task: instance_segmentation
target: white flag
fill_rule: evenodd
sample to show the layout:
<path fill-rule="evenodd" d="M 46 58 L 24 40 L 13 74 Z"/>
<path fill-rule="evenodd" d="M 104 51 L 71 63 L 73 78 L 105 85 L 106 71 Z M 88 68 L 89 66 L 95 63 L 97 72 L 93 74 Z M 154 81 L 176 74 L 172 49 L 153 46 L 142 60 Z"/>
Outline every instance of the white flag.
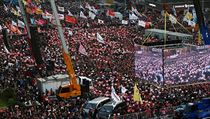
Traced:
<path fill-rule="evenodd" d="M 145 29 L 146 23 L 147 22 L 140 20 L 139 20 L 138 23 L 138 25 L 144 27 Z"/>
<path fill-rule="evenodd" d="M 8 11 L 8 7 L 4 4 L 4 10 L 7 11 Z"/>
<path fill-rule="evenodd" d="M 24 28 L 25 26 L 24 22 L 18 19 L 18 27 Z"/>
<path fill-rule="evenodd" d="M 51 20 L 53 17 L 53 15 L 46 11 L 45 13 L 45 17 L 51 21 Z"/>
<path fill-rule="evenodd" d="M 87 3 L 86 2 L 85 8 L 86 8 L 91 11 L 92 11 L 91 6 Z"/>
<path fill-rule="evenodd" d="M 123 15 L 119 12 L 114 12 L 116 18 L 119 18 L 117 19 L 122 20 L 123 19 Z"/>
<path fill-rule="evenodd" d="M 93 6 L 91 7 L 93 12 L 96 14 L 97 14 L 98 10 L 94 8 L 96 7 Z"/>
<path fill-rule="evenodd" d="M 62 14 L 58 14 L 58 17 L 60 20 L 64 20 L 64 15 Z"/>
<path fill-rule="evenodd" d="M 126 20 L 122 20 L 122 24 L 127 25 L 128 23 L 128 21 Z"/>
<path fill-rule="evenodd" d="M 133 11 L 136 15 L 141 16 L 142 16 L 138 11 L 137 9 L 132 7 L 132 13 Z"/>
<path fill-rule="evenodd" d="M 81 5 L 80 4 L 80 9 L 84 9 L 85 8 Z"/>
<path fill-rule="evenodd" d="M 4 46 L 5 51 L 7 54 L 10 53 L 5 45 Z"/>
<path fill-rule="evenodd" d="M 169 18 L 169 20 L 174 24 L 178 23 L 177 22 L 177 19 L 172 15 L 170 13 Z"/>
<path fill-rule="evenodd" d="M 116 94 L 114 87 L 112 85 L 111 98 L 116 102 L 121 101 L 120 97 Z"/>
<path fill-rule="evenodd" d="M 87 56 L 88 54 L 86 51 L 86 50 L 82 44 L 80 44 L 79 48 L 79 52 L 82 54 Z"/>
<path fill-rule="evenodd" d="M 173 7 L 172 9 L 174 16 L 177 16 L 176 10 L 174 6 Z"/>
<path fill-rule="evenodd" d="M 101 43 L 105 43 L 102 37 L 98 32 L 97 34 L 97 41 Z"/>
<path fill-rule="evenodd" d="M 21 12 L 20 7 L 16 6 L 16 10 L 17 9 L 20 14 Z"/>
<path fill-rule="evenodd" d="M 95 19 L 96 16 L 93 12 L 89 11 L 89 16 L 91 19 Z"/>
<path fill-rule="evenodd" d="M 3 29 L 1 25 L 0 26 L 0 31 Z"/>
<path fill-rule="evenodd" d="M 64 7 L 56 6 L 58 7 L 58 11 L 63 12 L 65 11 Z"/>
<path fill-rule="evenodd" d="M 68 34 L 69 36 L 73 36 L 73 32 L 70 30 L 69 29 Z"/>
<path fill-rule="evenodd" d="M 122 85 L 121 86 L 121 93 L 124 93 L 122 94 L 126 93 L 127 89 Z"/>
<path fill-rule="evenodd" d="M 80 17 L 86 19 L 87 19 L 87 18 L 82 11 L 80 13 Z"/>
<path fill-rule="evenodd" d="M 68 14 L 69 16 L 73 16 L 73 15 L 68 9 Z"/>
<path fill-rule="evenodd" d="M 138 18 L 133 12 L 129 14 L 129 20 L 137 20 Z"/>
<path fill-rule="evenodd" d="M 98 20 L 99 25 L 100 24 L 104 24 L 104 21 L 99 19 Z"/>
<path fill-rule="evenodd" d="M 13 26 L 17 26 L 17 23 L 16 22 L 12 20 L 12 24 Z"/>
<path fill-rule="evenodd" d="M 194 21 L 188 20 L 188 26 L 190 26 L 195 27 L 196 23 Z"/>

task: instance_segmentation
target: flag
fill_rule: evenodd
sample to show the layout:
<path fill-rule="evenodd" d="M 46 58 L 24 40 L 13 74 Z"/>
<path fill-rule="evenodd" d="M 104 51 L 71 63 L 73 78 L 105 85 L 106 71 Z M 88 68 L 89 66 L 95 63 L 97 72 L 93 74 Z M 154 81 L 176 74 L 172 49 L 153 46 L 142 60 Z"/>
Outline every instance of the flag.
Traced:
<path fill-rule="evenodd" d="M 90 27 L 90 24 L 89 23 L 85 24 L 88 26 L 86 27 Z"/>
<path fill-rule="evenodd" d="M 21 34 L 20 30 L 16 27 L 13 25 L 12 26 L 11 24 L 10 29 L 13 33 Z"/>
<path fill-rule="evenodd" d="M 38 15 L 43 13 L 43 12 L 40 8 L 36 8 L 36 9 L 35 13 L 38 14 Z"/>
<path fill-rule="evenodd" d="M 32 25 L 35 25 L 36 23 L 34 18 L 30 18 L 30 21 Z"/>
<path fill-rule="evenodd" d="M 11 13 L 12 13 L 16 16 L 21 16 L 20 13 L 13 8 L 11 9 Z"/>
<path fill-rule="evenodd" d="M 104 24 L 104 21 L 99 19 L 98 20 L 99 25 L 100 24 Z"/>
<path fill-rule="evenodd" d="M 101 43 L 105 43 L 103 38 L 102 37 L 98 32 L 97 35 L 97 41 Z"/>
<path fill-rule="evenodd" d="M 105 0 L 105 3 L 108 4 L 113 4 L 114 0 Z"/>
<path fill-rule="evenodd" d="M 45 14 L 46 18 L 51 20 L 53 16 L 53 15 L 46 11 L 45 10 Z"/>
<path fill-rule="evenodd" d="M 73 15 L 68 9 L 68 14 L 69 16 L 73 16 Z"/>
<path fill-rule="evenodd" d="M 89 3 L 86 2 L 85 7 L 86 8 L 91 11 L 92 11 L 91 6 L 90 7 Z"/>
<path fill-rule="evenodd" d="M 119 12 L 114 12 L 116 18 L 119 18 L 117 19 L 122 20 L 123 19 L 123 15 Z"/>
<path fill-rule="evenodd" d="M 19 20 L 18 21 L 18 27 L 23 28 L 25 27 L 25 25 L 23 21 Z"/>
<path fill-rule="evenodd" d="M 129 20 L 137 20 L 138 18 L 133 12 L 129 14 Z"/>
<path fill-rule="evenodd" d="M 80 13 L 80 17 L 86 19 L 87 19 L 87 18 L 82 11 Z"/>
<path fill-rule="evenodd" d="M 73 32 L 69 29 L 68 30 L 68 34 L 69 36 L 73 36 Z"/>
<path fill-rule="evenodd" d="M 147 22 L 140 20 L 139 20 L 138 23 L 138 25 L 144 27 L 145 29 L 146 23 Z"/>
<path fill-rule="evenodd" d="M 137 9 L 132 7 L 132 10 L 131 11 L 137 15 L 140 16 L 142 16 L 138 11 Z"/>
<path fill-rule="evenodd" d="M 91 7 L 93 12 L 96 14 L 98 13 L 98 10 L 94 8 L 96 7 L 93 6 Z"/>
<path fill-rule="evenodd" d="M 174 16 L 177 16 L 176 10 L 174 6 L 173 7 L 172 9 Z"/>
<path fill-rule="evenodd" d="M 170 19 L 171 23 L 176 24 L 177 23 L 177 19 L 171 14 L 169 16 L 169 21 Z"/>
<path fill-rule="evenodd" d="M 62 14 L 58 14 L 58 19 L 60 20 L 64 20 L 64 15 Z"/>
<path fill-rule="evenodd" d="M 84 10 L 84 8 L 81 4 L 80 6 L 81 7 L 79 8 Z"/>
<path fill-rule="evenodd" d="M 7 11 L 8 11 L 8 7 L 4 4 L 4 10 Z"/>
<path fill-rule="evenodd" d="M 71 16 L 66 15 L 65 17 L 65 21 L 73 24 L 76 24 L 76 18 L 75 18 Z"/>
<path fill-rule="evenodd" d="M 12 20 L 12 24 L 13 26 L 17 26 L 17 23 L 16 22 Z"/>
<path fill-rule="evenodd" d="M 31 8 L 30 7 L 26 7 L 26 13 L 31 14 L 33 13 Z"/>
<path fill-rule="evenodd" d="M 136 82 L 134 88 L 133 100 L 141 103 L 142 105 L 143 102 L 141 96 L 139 92 L 139 88 L 138 90 L 137 85 Z"/>
<path fill-rule="evenodd" d="M 89 16 L 91 19 L 95 19 L 96 16 L 93 12 L 89 11 Z"/>
<path fill-rule="evenodd" d="M 122 84 L 121 87 L 121 93 L 125 94 L 127 90 Z"/>
<path fill-rule="evenodd" d="M 185 16 L 186 19 L 188 20 L 192 20 L 193 17 L 192 14 L 193 13 L 187 12 Z"/>
<path fill-rule="evenodd" d="M 88 54 L 86 51 L 86 50 L 82 44 L 80 44 L 79 48 L 79 52 L 82 54 L 87 56 Z"/>
<path fill-rule="evenodd" d="M 20 14 L 21 12 L 20 7 L 16 6 L 16 10 L 17 9 Z"/>
<path fill-rule="evenodd" d="M 27 0 L 22 0 L 23 4 L 25 5 L 29 4 L 25 1 Z"/>
<path fill-rule="evenodd" d="M 193 22 L 197 23 L 197 17 L 196 13 L 195 8 L 193 8 L 192 13 L 193 18 Z"/>
<path fill-rule="evenodd" d="M 36 3 L 40 4 L 41 2 L 41 0 L 35 0 Z"/>
<path fill-rule="evenodd" d="M 126 20 L 122 20 L 122 24 L 127 25 L 128 23 L 128 21 Z"/>
<path fill-rule="evenodd" d="M 45 20 L 41 19 L 40 19 L 36 21 L 38 25 L 44 25 L 46 23 Z"/>
<path fill-rule="evenodd" d="M 117 102 L 121 101 L 120 97 L 117 95 L 115 90 L 113 86 L 111 87 L 112 89 L 111 94 L 111 98 L 116 102 Z"/>
<path fill-rule="evenodd" d="M 190 26 L 195 27 L 196 23 L 194 21 L 188 20 L 188 26 Z"/>
<path fill-rule="evenodd" d="M 1 25 L 0 26 L 0 31 L 3 29 Z"/>
<path fill-rule="evenodd" d="M 113 16 L 115 16 L 115 12 L 112 10 L 108 10 L 107 12 L 107 16 L 115 17 Z"/>
<path fill-rule="evenodd" d="M 58 7 L 58 11 L 63 12 L 65 11 L 64 7 L 56 6 Z"/>
<path fill-rule="evenodd" d="M 8 55 L 10 53 L 5 45 L 4 46 L 5 51 Z"/>

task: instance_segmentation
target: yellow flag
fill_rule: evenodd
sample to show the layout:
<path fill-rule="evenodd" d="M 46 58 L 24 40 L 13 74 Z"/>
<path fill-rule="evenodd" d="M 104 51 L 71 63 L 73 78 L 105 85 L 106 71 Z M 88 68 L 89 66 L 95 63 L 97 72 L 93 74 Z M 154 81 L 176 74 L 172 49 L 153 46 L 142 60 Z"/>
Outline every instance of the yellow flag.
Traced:
<path fill-rule="evenodd" d="M 193 17 L 192 14 L 193 13 L 187 12 L 185 16 L 187 20 L 192 20 Z"/>
<path fill-rule="evenodd" d="M 23 4 L 26 5 L 27 5 L 27 2 L 24 0 L 22 0 Z"/>
<path fill-rule="evenodd" d="M 35 0 L 36 3 L 41 3 L 41 1 L 39 0 Z"/>
<path fill-rule="evenodd" d="M 137 87 L 137 86 L 136 82 L 134 88 L 133 100 L 141 103 L 142 105 L 143 102 L 141 96 Z"/>
<path fill-rule="evenodd" d="M 16 16 L 21 16 L 20 13 L 13 8 L 12 7 L 11 12 Z"/>
<path fill-rule="evenodd" d="M 36 10 L 36 14 L 42 14 L 43 12 L 41 9 L 37 8 Z"/>
<path fill-rule="evenodd" d="M 106 0 L 106 3 L 109 4 L 113 4 L 113 0 Z"/>

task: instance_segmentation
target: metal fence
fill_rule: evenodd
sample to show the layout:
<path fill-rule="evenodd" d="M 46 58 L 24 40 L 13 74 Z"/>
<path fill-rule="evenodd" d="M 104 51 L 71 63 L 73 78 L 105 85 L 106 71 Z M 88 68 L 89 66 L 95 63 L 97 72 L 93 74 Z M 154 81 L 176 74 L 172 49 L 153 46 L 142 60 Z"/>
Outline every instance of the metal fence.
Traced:
<path fill-rule="evenodd" d="M 111 117 L 111 119 L 160 119 L 158 118 L 163 119 L 173 119 L 175 112 L 174 114 L 175 107 L 172 107 L 168 108 L 162 108 L 156 111 L 150 112 L 152 113 L 144 112 L 140 112 L 123 115 L 120 115 Z"/>

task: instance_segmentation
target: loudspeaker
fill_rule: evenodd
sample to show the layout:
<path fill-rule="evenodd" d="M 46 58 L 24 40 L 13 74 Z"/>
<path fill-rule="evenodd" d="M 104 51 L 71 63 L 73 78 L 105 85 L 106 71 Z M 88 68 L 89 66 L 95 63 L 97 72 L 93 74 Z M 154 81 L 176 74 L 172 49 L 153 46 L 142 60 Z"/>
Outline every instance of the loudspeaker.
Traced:
<path fill-rule="evenodd" d="M 10 45 L 8 36 L 7 29 L 2 29 L 3 41 L 7 49 L 10 50 Z"/>
<path fill-rule="evenodd" d="M 38 65 L 43 64 L 43 62 L 40 50 L 39 41 L 40 40 L 39 37 L 38 31 L 36 26 L 30 26 L 31 40 L 30 38 L 32 52 L 36 62 Z"/>

